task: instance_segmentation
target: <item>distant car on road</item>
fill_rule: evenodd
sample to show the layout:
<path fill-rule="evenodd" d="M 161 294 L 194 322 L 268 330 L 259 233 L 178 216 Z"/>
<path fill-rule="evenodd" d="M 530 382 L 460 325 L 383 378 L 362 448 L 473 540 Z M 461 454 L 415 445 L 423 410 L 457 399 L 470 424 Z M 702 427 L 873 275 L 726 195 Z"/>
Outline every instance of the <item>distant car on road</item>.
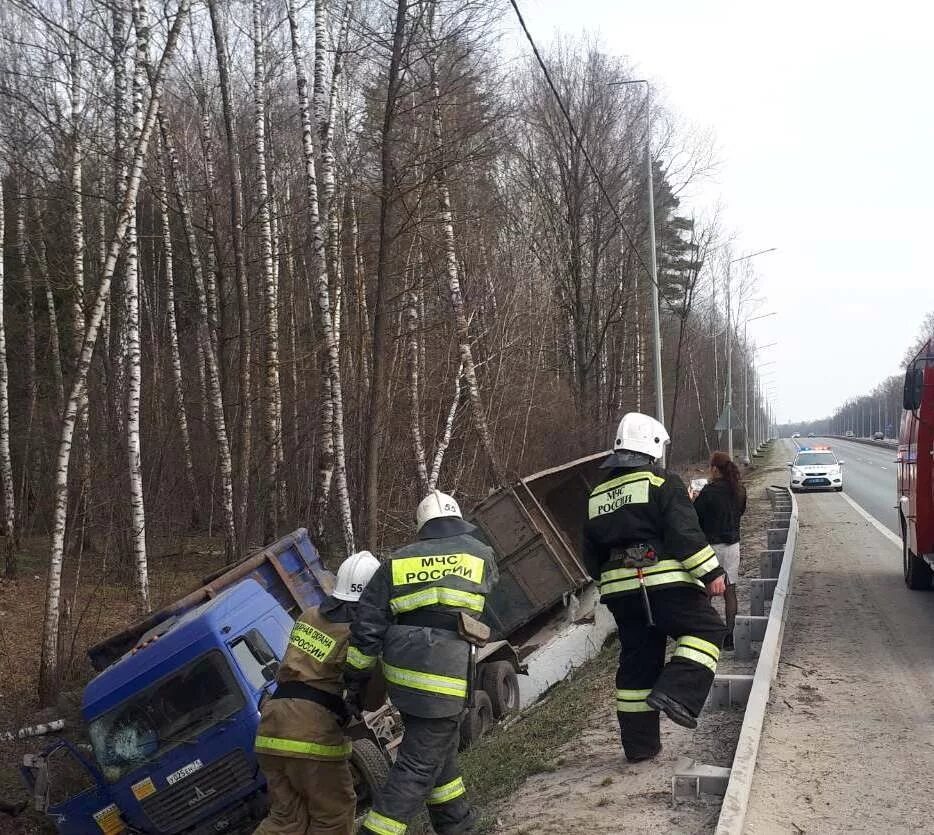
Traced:
<path fill-rule="evenodd" d="M 790 470 L 790 491 L 832 489 L 838 492 L 843 490 L 843 475 L 842 466 L 845 462 L 838 459 L 831 448 L 824 446 L 802 447 L 797 453 L 794 460 L 787 463 Z"/>
<path fill-rule="evenodd" d="M 872 438 L 874 440 L 884 440 L 885 436 L 883 432 L 879 431 L 877 431 L 873 433 Z"/>
<path fill-rule="evenodd" d="M 791 436 L 792 439 L 795 439 L 800 438 L 800 433 L 793 433 Z"/>
<path fill-rule="evenodd" d="M 848 430 L 844 433 L 846 438 L 851 438 L 855 437 L 853 430 Z"/>
<path fill-rule="evenodd" d="M 808 438 L 814 438 L 815 436 L 816 435 L 812 432 L 809 432 L 808 434 Z"/>

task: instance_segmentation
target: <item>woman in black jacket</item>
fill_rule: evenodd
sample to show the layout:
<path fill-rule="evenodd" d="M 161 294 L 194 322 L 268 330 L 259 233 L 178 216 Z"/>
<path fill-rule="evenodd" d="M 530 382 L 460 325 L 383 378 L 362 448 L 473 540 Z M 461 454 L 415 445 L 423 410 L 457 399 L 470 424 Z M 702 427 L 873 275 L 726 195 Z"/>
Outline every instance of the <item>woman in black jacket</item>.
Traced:
<path fill-rule="evenodd" d="M 746 509 L 746 491 L 742 484 L 739 470 L 726 453 L 717 450 L 710 459 L 710 480 L 697 497 L 694 504 L 702 529 L 726 573 L 725 611 L 728 630 L 723 649 L 733 649 L 733 631 L 737 609 L 736 583 L 738 578 L 740 555 L 740 519 Z"/>

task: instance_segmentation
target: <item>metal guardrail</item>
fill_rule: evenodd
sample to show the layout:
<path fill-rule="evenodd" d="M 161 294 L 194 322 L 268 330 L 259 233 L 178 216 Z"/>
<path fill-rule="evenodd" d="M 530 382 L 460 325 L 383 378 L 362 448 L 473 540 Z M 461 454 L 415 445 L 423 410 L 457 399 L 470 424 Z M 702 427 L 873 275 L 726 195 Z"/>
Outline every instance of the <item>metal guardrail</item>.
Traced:
<path fill-rule="evenodd" d="M 737 657 L 752 653 L 752 641 L 762 640 L 754 675 L 749 686 L 744 717 L 736 750 L 726 783 L 716 835 L 742 835 L 755 769 L 770 689 L 777 672 L 784 631 L 788 614 L 793 575 L 793 565 L 798 529 L 798 515 L 797 502 L 787 487 L 768 487 L 768 492 L 774 517 L 770 525 L 769 549 L 760 554 L 760 578 L 754 591 L 752 602 L 753 614 L 746 618 L 738 617 L 735 638 Z M 771 598 L 769 617 L 763 617 L 764 601 Z M 784 535 L 781 548 L 775 547 L 779 531 Z M 730 682 L 731 689 L 739 683 Z M 724 676 L 719 678 L 742 678 Z"/>
<path fill-rule="evenodd" d="M 875 440 L 869 438 L 855 437 L 848 437 L 836 435 L 829 435 L 825 437 L 862 444 L 879 448 L 890 449 L 897 449 L 898 445 L 898 441 L 893 439 Z"/>

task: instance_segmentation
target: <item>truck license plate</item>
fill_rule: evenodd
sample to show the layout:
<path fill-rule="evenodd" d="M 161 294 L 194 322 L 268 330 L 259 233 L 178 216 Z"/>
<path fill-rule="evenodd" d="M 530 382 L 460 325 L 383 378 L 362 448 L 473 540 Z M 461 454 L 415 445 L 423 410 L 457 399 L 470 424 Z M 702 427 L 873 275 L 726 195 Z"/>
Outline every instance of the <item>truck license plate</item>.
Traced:
<path fill-rule="evenodd" d="M 169 785 L 173 785 L 188 776 L 203 768 L 203 763 L 199 758 L 189 763 L 166 777 L 166 781 Z"/>

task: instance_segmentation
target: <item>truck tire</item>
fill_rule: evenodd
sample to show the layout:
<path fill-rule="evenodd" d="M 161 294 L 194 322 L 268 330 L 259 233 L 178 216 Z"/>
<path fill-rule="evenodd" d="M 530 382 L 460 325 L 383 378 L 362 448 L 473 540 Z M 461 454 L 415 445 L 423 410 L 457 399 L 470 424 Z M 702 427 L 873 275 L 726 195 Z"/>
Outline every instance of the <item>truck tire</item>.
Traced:
<path fill-rule="evenodd" d="M 517 674 L 512 664 L 505 660 L 486 663 L 481 665 L 481 686 L 490 699 L 493 717 L 498 721 L 519 709 L 519 686 Z"/>
<path fill-rule="evenodd" d="M 376 791 L 386 782 L 389 772 L 389 764 L 385 756 L 377 745 L 369 739 L 358 739 L 353 741 L 350 763 L 357 799 L 357 816 L 361 815 L 370 807 Z"/>
<path fill-rule="evenodd" d="M 494 720 L 490 698 L 484 690 L 477 690 L 474 694 L 474 705 L 466 714 L 461 722 L 460 733 L 460 750 L 464 750 L 477 741 L 492 727 Z"/>
<path fill-rule="evenodd" d="M 930 590 L 932 579 L 932 570 L 926 562 L 911 551 L 908 545 L 906 524 L 903 519 L 901 524 L 903 548 L 903 570 L 904 580 L 908 588 L 914 590 Z"/>

